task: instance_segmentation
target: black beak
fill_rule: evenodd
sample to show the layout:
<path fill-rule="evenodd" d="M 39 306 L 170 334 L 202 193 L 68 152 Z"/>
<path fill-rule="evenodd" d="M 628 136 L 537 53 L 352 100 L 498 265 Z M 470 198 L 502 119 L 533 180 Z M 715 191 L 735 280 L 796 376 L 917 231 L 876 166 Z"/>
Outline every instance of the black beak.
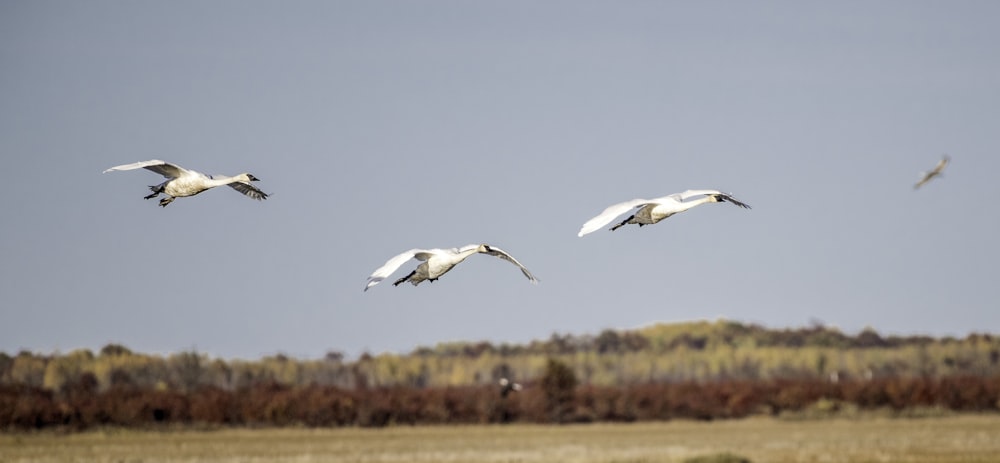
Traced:
<path fill-rule="evenodd" d="M 258 181 L 260 180 L 256 177 L 248 174 L 250 181 Z"/>

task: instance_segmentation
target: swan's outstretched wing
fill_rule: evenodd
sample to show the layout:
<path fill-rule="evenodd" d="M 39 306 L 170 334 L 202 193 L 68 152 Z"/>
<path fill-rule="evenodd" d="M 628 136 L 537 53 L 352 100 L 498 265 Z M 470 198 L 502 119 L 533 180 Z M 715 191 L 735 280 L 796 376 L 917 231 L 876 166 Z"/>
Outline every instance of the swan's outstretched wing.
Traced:
<path fill-rule="evenodd" d="M 253 199 L 260 200 L 267 199 L 268 195 L 258 188 L 251 184 L 237 181 L 234 182 L 227 185 L 241 193 Z"/>
<path fill-rule="evenodd" d="M 671 194 L 666 197 L 673 198 L 680 201 L 685 201 L 690 198 L 694 196 L 703 195 L 714 195 L 723 194 L 720 190 L 705 189 L 700 190 L 687 190 L 680 193 Z M 657 200 L 653 200 L 653 202 L 661 202 L 662 198 L 658 198 Z"/>
<path fill-rule="evenodd" d="M 524 266 L 512 256 L 503 250 L 494 246 L 486 245 L 487 254 L 503 259 L 519 267 L 522 272 L 533 284 L 537 284 L 539 280 Z"/>
<path fill-rule="evenodd" d="M 167 178 L 177 178 L 189 172 L 189 171 L 179 166 L 159 160 L 150 160 L 112 167 L 102 172 L 120 171 L 131 170 L 142 168 L 155 172 Z"/>
<path fill-rule="evenodd" d="M 751 206 L 734 198 L 732 195 L 721 193 L 714 196 L 722 200 L 722 202 L 728 202 L 742 208 L 751 209 Z"/>
<path fill-rule="evenodd" d="M 636 207 L 655 202 L 655 200 L 637 199 L 632 200 L 620 203 L 610 206 L 598 215 L 584 223 L 578 234 L 579 238 L 583 236 L 599 229 L 609 223 L 615 218 Z"/>
<path fill-rule="evenodd" d="M 694 196 L 705 195 L 714 196 L 722 202 L 729 202 L 739 207 L 750 209 L 749 205 L 738 200 L 728 193 L 724 193 L 718 190 L 704 189 L 706 190 L 687 190 L 683 192 L 670 195 L 667 198 L 673 198 L 680 201 L 685 201 Z M 651 202 L 661 202 L 664 198 L 659 198 Z"/>
<path fill-rule="evenodd" d="M 368 278 L 364 291 L 377 284 L 386 278 L 398 269 L 403 264 L 418 254 L 427 252 L 427 250 L 417 249 L 411 249 L 391 258 L 382 266 L 374 271 Z"/>

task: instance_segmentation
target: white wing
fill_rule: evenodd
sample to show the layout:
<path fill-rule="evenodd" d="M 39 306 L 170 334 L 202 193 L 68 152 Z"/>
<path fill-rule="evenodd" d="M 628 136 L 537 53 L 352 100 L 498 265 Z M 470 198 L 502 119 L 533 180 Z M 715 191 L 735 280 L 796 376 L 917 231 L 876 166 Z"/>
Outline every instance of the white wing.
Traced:
<path fill-rule="evenodd" d="M 123 171 L 144 168 L 159 174 L 167 178 L 177 178 L 189 172 L 189 171 L 179 166 L 159 160 L 150 160 L 112 167 L 102 172 L 105 173 L 115 171 Z"/>
<path fill-rule="evenodd" d="M 612 220 L 633 208 L 654 202 L 656 200 L 638 199 L 631 200 L 610 206 L 598 215 L 586 222 L 578 233 L 579 238 L 583 236 L 599 229 L 612 221 Z"/>
<path fill-rule="evenodd" d="M 426 253 L 430 250 L 416 249 L 411 249 L 391 258 L 382 266 L 374 271 L 369 277 L 364 291 L 384 280 L 406 262 L 421 253 Z"/>
<path fill-rule="evenodd" d="M 718 190 L 687 190 L 683 192 L 670 195 L 667 197 L 672 197 L 681 201 L 684 201 L 694 196 L 702 195 L 706 195 L 725 194 Z M 652 202 L 658 202 L 659 198 Z"/>
<path fill-rule="evenodd" d="M 656 198 L 650 202 L 659 203 L 665 202 L 668 197 L 678 201 L 685 201 L 694 196 L 706 195 L 715 196 L 722 199 L 723 202 L 729 202 L 739 207 L 750 209 L 749 205 L 738 200 L 729 194 L 716 190 L 687 190 L 680 193 L 676 193 L 663 198 Z"/>
<path fill-rule="evenodd" d="M 268 195 L 261 190 L 251 184 L 237 181 L 227 185 L 239 192 L 253 199 L 260 200 L 267 199 Z"/>
<path fill-rule="evenodd" d="M 511 255 L 502 249 L 488 245 L 488 249 L 487 254 L 503 259 L 519 267 L 524 275 L 534 284 L 537 284 L 539 280 L 525 267 Z"/>

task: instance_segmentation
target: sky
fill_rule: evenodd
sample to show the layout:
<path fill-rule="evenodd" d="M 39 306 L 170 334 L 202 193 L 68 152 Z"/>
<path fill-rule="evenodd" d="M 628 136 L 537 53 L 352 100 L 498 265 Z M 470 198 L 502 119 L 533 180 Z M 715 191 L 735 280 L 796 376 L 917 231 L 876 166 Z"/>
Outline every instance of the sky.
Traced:
<path fill-rule="evenodd" d="M 559 334 L 583 335 L 666 322 L 726 319 L 780 329 L 823 323 L 853 334 L 869 326 L 884 334 L 954 336 L 999 331 L 1000 317 L 996 263 L 1000 261 L 1000 183 L 1000 58 L 1000 3 L 989 1 L 501 1 L 14 1 L 0 2 L 0 257 L 0 351 L 54 353 L 118 343 L 138 352 L 165 354 L 189 350 L 227 359 L 255 359 L 273 354 L 316 359 L 328 353 L 401 353 L 447 341 L 522 343 Z M 209 174 L 253 173 L 270 198 L 259 203 L 223 187 L 163 207 L 142 199 L 162 177 L 145 170 L 101 174 L 107 167 L 157 158 Z M 542 281 L 535 286 L 504 260 L 476 254 L 434 283 L 390 285 L 418 265 L 411 260 L 388 280 L 364 293 L 367 276 L 391 257 L 410 248 L 446 248 L 485 242 L 510 252 Z M 583 223 L 612 204 L 635 198 L 654 198 L 689 189 L 720 189 L 751 205 L 707 204 L 652 225 L 575 236 Z M 912 185 L 946 153 L 953 160 L 943 176 L 915 191 Z"/>

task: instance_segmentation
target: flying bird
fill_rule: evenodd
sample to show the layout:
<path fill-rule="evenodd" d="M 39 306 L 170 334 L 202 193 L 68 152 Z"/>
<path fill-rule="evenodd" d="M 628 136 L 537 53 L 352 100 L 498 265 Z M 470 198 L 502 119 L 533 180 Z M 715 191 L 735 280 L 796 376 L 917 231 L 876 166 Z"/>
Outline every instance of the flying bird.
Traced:
<path fill-rule="evenodd" d="M 159 205 L 165 207 L 177 197 L 183 197 L 192 196 L 214 187 L 223 185 L 227 185 L 239 192 L 253 199 L 260 200 L 266 199 L 268 195 L 250 183 L 259 179 L 248 173 L 242 173 L 233 177 L 219 175 L 211 176 L 195 171 L 186 169 L 174 164 L 159 160 L 150 160 L 112 167 L 102 172 L 123 171 L 144 168 L 161 175 L 169 180 L 157 185 L 149 187 L 153 193 L 143 198 L 148 200 L 162 193 L 166 196 L 160 200 Z"/>
<path fill-rule="evenodd" d="M 926 183 L 935 177 L 942 175 L 943 171 L 950 161 L 950 157 L 945 154 L 935 167 L 930 171 L 921 173 L 922 177 L 914 186 L 914 189 L 918 189 Z"/>
<path fill-rule="evenodd" d="M 504 377 L 499 379 L 499 385 L 501 389 L 501 397 L 506 398 L 510 393 L 515 392 L 522 390 L 522 386 L 520 383 L 512 382 L 508 378 Z"/>
<path fill-rule="evenodd" d="M 740 207 L 750 209 L 749 205 L 737 200 L 730 195 L 717 190 L 689 190 L 655 199 L 635 199 L 610 206 L 597 216 L 587 221 L 579 231 L 578 236 L 581 237 L 594 231 L 606 225 L 619 216 L 634 208 L 638 208 L 631 216 L 609 229 L 613 231 L 627 224 L 636 224 L 640 226 L 654 224 L 675 214 L 685 211 L 701 204 L 719 202 L 728 202 Z M 688 201 L 687 199 L 704 194 L 704 197 Z"/>
<path fill-rule="evenodd" d="M 444 249 L 412 249 L 404 252 L 390 259 L 381 267 L 377 269 L 369 276 L 365 291 L 385 279 L 411 258 L 424 262 L 407 275 L 395 281 L 392 285 L 397 286 L 402 283 L 408 281 L 415 286 L 424 280 L 435 281 L 454 267 L 470 256 L 478 253 L 488 254 L 505 260 L 519 267 L 523 274 L 533 283 L 539 282 L 531 273 L 531 272 L 513 257 L 502 249 L 485 244 L 470 244 L 460 248 Z"/>

